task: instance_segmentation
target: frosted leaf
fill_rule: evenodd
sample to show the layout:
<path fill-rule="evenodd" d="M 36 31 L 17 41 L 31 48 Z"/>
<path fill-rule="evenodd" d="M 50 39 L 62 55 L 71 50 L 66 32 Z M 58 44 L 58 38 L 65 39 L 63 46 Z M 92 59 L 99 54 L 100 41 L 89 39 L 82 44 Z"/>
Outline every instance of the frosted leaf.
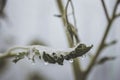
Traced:
<path fill-rule="evenodd" d="M 35 57 L 37 57 L 41 60 L 45 62 L 45 64 L 49 63 L 53 64 L 57 64 L 56 63 L 60 65 L 63 65 L 64 60 L 68 60 L 71 64 L 72 63 L 74 58 L 80 57 L 86 54 L 93 46 L 93 45 L 87 47 L 85 44 L 79 44 L 75 46 L 76 47 L 65 49 L 57 49 L 43 46 L 37 45 L 27 46 L 17 47 L 10 49 L 11 50 L 7 52 L 9 53 L 13 52 L 19 55 L 16 55 L 14 62 L 20 61 L 19 60 L 24 58 L 25 56 L 29 57 L 27 58 L 33 61 L 34 63 L 35 61 Z"/>

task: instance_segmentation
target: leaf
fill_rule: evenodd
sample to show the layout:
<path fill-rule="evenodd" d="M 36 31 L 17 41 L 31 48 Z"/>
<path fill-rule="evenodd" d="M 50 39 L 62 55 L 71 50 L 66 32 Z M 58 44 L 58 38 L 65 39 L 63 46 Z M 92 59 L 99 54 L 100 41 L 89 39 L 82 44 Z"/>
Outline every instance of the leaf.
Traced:
<path fill-rule="evenodd" d="M 56 63 L 55 59 L 51 56 L 48 54 L 44 52 L 43 53 L 43 58 L 45 62 L 52 63 Z"/>
<path fill-rule="evenodd" d="M 21 52 L 17 55 L 16 55 L 14 60 L 12 61 L 15 63 L 16 63 L 20 60 L 24 58 L 25 54 L 25 52 Z"/>
<path fill-rule="evenodd" d="M 87 47 L 85 44 L 80 44 L 75 50 L 77 56 L 82 56 L 88 52 L 93 46 L 93 45 Z"/>
<path fill-rule="evenodd" d="M 75 49 L 75 50 L 70 52 L 68 55 L 64 56 L 65 59 L 68 60 L 82 56 L 88 52 L 93 46 L 93 45 L 87 47 L 85 44 L 79 44 Z"/>
<path fill-rule="evenodd" d="M 117 42 L 117 40 L 114 40 L 109 43 L 106 43 L 105 45 L 106 47 L 109 46 L 115 45 Z"/>
<path fill-rule="evenodd" d="M 98 64 L 102 64 L 108 61 L 110 61 L 116 59 L 116 57 L 104 57 L 100 59 L 97 63 Z"/>
<path fill-rule="evenodd" d="M 64 58 L 63 55 L 60 55 L 60 57 L 58 57 L 57 62 L 59 65 L 63 65 Z"/>

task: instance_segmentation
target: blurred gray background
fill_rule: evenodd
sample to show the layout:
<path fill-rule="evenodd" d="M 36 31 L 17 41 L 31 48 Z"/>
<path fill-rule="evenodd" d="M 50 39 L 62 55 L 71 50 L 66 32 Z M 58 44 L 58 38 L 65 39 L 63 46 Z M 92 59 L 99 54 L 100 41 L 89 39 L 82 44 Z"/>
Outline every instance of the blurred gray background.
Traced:
<path fill-rule="evenodd" d="M 57 7 L 56 0 L 8 0 L 5 10 L 5 13 L 7 17 L 4 19 L 0 19 L 0 51 L 3 52 L 10 47 L 14 45 L 23 45 L 30 44 L 31 41 L 36 39 L 41 41 L 47 45 L 52 47 L 55 48 L 68 48 L 68 46 L 62 22 L 60 18 L 54 17 L 55 14 L 60 14 Z M 74 1 L 73 1 L 75 9 L 75 13 L 77 21 L 77 25 L 79 36 L 81 40 L 81 42 L 86 44 L 89 45 L 93 44 L 94 46 L 90 53 L 95 52 L 103 35 L 107 22 L 104 13 L 100 0 L 76 0 Z M 12 61 L 9 61 L 5 71 L 2 73 L 0 73 L 0 80 L 27 80 L 27 76 L 29 76 L 29 74 L 36 73 L 40 75 L 42 75 L 48 80 L 73 80 L 74 78 L 72 70 L 71 63 L 70 63 L 66 61 L 63 66 L 50 64 L 48 65 L 44 65 L 44 62 L 40 62 L 38 61 L 34 64 L 30 61 L 26 59 L 20 61 L 16 64 L 12 63 Z M 108 62 L 102 65 L 99 65 L 93 69 L 90 75 L 88 80 L 120 80 L 120 36 L 119 38 L 120 34 L 119 35 L 120 29 L 120 18 L 115 21 L 107 39 L 107 43 L 113 40 L 118 40 L 118 43 L 115 45 L 105 49 L 102 54 L 101 56 L 109 55 L 116 56 L 118 58 L 113 61 Z M 115 1 L 113 0 L 106 0 L 107 6 L 110 14 L 111 16 L 112 11 Z M 88 55 L 85 57 L 80 58 L 81 61 L 83 65 L 84 69 L 89 61 L 88 59 Z M 120 12 L 120 8 L 119 6 L 118 12 Z"/>

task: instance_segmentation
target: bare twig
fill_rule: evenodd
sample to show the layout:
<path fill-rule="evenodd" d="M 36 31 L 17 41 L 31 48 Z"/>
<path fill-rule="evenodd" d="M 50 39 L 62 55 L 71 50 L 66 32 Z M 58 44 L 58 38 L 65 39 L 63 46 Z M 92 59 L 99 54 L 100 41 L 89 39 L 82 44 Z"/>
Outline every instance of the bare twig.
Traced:
<path fill-rule="evenodd" d="M 104 10 L 108 23 L 109 21 L 109 16 L 106 5 L 105 4 L 104 0 L 101 0 L 103 8 L 104 8 Z"/>
<path fill-rule="evenodd" d="M 115 17 L 116 13 L 119 3 L 117 2 L 120 0 L 117 0 L 117 1 L 114 7 L 112 17 L 116 18 Z"/>
<path fill-rule="evenodd" d="M 62 16 L 62 21 L 64 25 L 66 36 L 67 38 L 68 44 L 70 47 L 73 46 L 72 41 L 69 34 L 68 35 L 68 31 L 66 31 L 67 30 L 66 27 L 66 22 L 64 14 L 65 13 L 64 8 L 63 1 L 61 0 L 56 0 L 56 1 L 60 14 L 62 14 L 63 18 Z"/>
<path fill-rule="evenodd" d="M 72 11 L 74 22 L 74 27 L 77 27 L 75 14 L 74 6 L 72 0 L 70 0 L 71 8 L 72 6 Z"/>
<path fill-rule="evenodd" d="M 68 9 L 69 5 L 69 4 L 71 1 L 72 0 L 68 0 L 66 5 L 65 8 L 65 13 L 63 15 L 65 16 L 66 24 L 67 31 L 68 31 L 72 41 L 74 47 L 76 44 L 74 43 L 79 43 L 80 41 L 78 37 L 78 35 L 76 27 L 72 25 L 69 21 L 67 14 Z M 71 5 L 73 8 L 71 9 L 74 9 L 74 7 L 73 4 Z M 75 19 L 75 15 L 73 13 L 74 17 L 74 21 Z M 72 10 L 73 12 L 75 11 L 73 10 Z M 75 20 L 74 22 L 76 22 Z"/>

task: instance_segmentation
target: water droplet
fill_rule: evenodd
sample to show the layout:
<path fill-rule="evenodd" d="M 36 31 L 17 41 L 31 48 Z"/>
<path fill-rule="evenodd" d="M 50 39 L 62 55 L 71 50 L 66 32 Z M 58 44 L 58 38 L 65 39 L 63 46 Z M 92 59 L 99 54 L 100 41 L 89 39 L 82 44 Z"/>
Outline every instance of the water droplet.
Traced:
<path fill-rule="evenodd" d="M 43 63 L 46 65 L 48 65 L 48 62 Z"/>
<path fill-rule="evenodd" d="M 72 59 L 68 61 L 71 63 L 73 63 L 73 59 Z"/>

